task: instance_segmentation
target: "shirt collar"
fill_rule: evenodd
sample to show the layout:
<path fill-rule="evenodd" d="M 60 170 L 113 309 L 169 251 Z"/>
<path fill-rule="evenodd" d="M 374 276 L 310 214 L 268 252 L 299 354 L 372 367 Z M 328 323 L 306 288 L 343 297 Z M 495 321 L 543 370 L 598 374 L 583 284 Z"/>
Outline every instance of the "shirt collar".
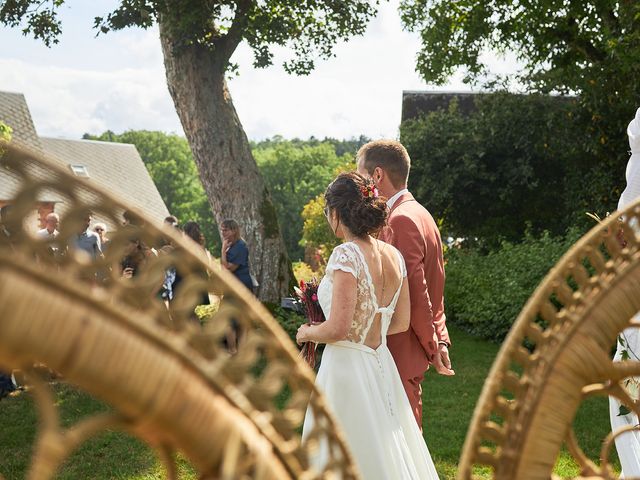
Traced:
<path fill-rule="evenodd" d="M 399 198 L 403 195 L 409 192 L 407 188 L 406 188 L 399 191 L 390 198 L 387 201 L 387 206 L 391 209 Z"/>

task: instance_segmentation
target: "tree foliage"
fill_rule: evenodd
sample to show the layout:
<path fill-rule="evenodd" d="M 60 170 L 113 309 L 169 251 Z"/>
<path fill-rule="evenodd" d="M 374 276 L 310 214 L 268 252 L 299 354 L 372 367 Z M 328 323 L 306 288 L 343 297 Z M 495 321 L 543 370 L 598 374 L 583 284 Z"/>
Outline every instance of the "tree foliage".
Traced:
<path fill-rule="evenodd" d="M 199 223 L 207 241 L 207 246 L 218 256 L 221 244 L 217 226 L 205 193 L 199 178 L 190 148 L 185 138 L 175 134 L 168 134 L 156 131 L 127 131 L 119 135 L 108 131 L 96 136 L 85 134 L 83 138 L 95 140 L 134 144 L 137 149 L 158 190 L 170 213 L 176 216 L 181 224 L 191 220 Z"/>
<path fill-rule="evenodd" d="M 13 129 L 8 125 L 0 120 L 0 155 L 4 154 L 5 149 L 3 149 L 2 144 L 5 143 L 5 144 L 10 142 L 13 134 Z"/>
<path fill-rule="evenodd" d="M 409 30 L 420 32 L 423 44 L 417 59 L 417 69 L 428 82 L 443 84 L 457 68 L 463 67 L 468 82 L 482 82 L 492 78 L 483 56 L 487 51 L 513 52 L 525 67 L 516 75 L 529 91 L 573 93 L 578 95 L 582 110 L 576 113 L 574 123 L 583 127 L 583 135 L 578 140 L 583 151 L 596 154 L 621 178 L 626 160 L 626 127 L 640 103 L 640 84 L 636 80 L 640 75 L 640 2 L 628 0 L 529 0 L 522 2 L 507 0 L 402 0 L 400 9 L 403 23 Z"/>
<path fill-rule="evenodd" d="M 606 88 L 604 73 L 615 73 L 628 81 L 635 77 L 631 73 L 640 71 L 637 60 L 640 47 L 640 4 L 633 1 L 601 0 L 570 1 L 548 0 L 529 0 L 525 2 L 515 2 L 508 0 L 402 0 L 400 9 L 403 22 L 410 30 L 420 32 L 423 44 L 418 57 L 418 70 L 429 81 L 443 84 L 458 67 L 465 67 L 469 79 L 475 79 L 490 73 L 481 55 L 489 50 L 505 53 L 513 50 L 524 65 L 524 79 L 545 91 L 580 92 Z"/>
<path fill-rule="evenodd" d="M 289 255 L 293 259 L 301 259 L 304 255 L 304 248 L 299 244 L 302 237 L 303 221 L 301 214 L 306 203 L 324 191 L 334 177 L 334 173 L 339 167 L 353 166 L 354 152 L 337 155 L 334 146 L 328 142 L 285 141 L 279 137 L 271 141 L 255 145 L 253 149 L 254 156 L 272 196 Z"/>
<path fill-rule="evenodd" d="M 595 211 L 602 215 L 613 210 L 621 186 L 610 172 L 597 168 L 597 162 L 579 149 L 580 130 L 572 122 L 578 108 L 576 99 L 538 95 L 516 95 L 505 93 L 478 95 L 475 110 L 467 114 L 460 112 L 455 101 L 451 103 L 449 110 L 433 112 L 418 119 L 404 122 L 401 127 L 401 139 L 410 153 L 412 164 L 409 187 L 420 202 L 426 205 L 435 216 L 443 218 L 443 235 L 475 239 L 489 247 L 498 245 L 502 239 L 518 241 L 527 229 L 536 234 L 548 229 L 553 235 L 562 235 L 570 225 L 587 225 L 589 220 L 584 213 Z"/>
<path fill-rule="evenodd" d="M 338 239 L 330 228 L 324 213 L 324 192 L 307 202 L 302 211 L 301 216 L 303 223 L 302 237 L 301 244 L 306 247 L 315 248 L 326 261 L 332 251 L 342 240 Z M 343 172 L 351 171 L 355 169 L 355 162 L 353 159 L 351 162 L 343 164 L 333 171 L 332 178 Z"/>

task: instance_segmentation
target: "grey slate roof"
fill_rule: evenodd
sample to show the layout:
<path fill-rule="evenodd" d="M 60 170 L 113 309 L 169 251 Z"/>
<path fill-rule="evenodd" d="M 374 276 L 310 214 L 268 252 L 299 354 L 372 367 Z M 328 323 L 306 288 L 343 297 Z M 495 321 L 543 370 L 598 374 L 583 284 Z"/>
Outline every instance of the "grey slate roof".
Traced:
<path fill-rule="evenodd" d="M 88 183 L 94 182 L 114 194 L 125 203 L 139 208 L 151 217 L 159 221 L 166 217 L 169 213 L 135 146 L 131 144 L 126 144 L 85 140 L 71 140 L 55 138 L 40 137 L 43 148 L 50 158 L 57 161 L 64 167 L 70 169 L 70 165 L 84 165 L 89 173 Z"/>
<path fill-rule="evenodd" d="M 12 129 L 11 138 L 11 142 L 20 146 L 42 153 L 42 146 L 31 117 L 24 95 L 18 93 L 4 92 L 0 91 L 0 121 L 6 124 Z M 17 192 L 20 183 L 17 177 L 13 174 L 3 170 L 0 173 L 0 200 L 7 200 L 13 198 Z M 42 201 L 49 202 L 58 200 L 58 196 L 51 191 L 40 192 L 38 200 Z M 45 178 L 44 171 L 33 164 L 27 170 L 36 178 Z"/>
<path fill-rule="evenodd" d="M 42 150 L 41 144 L 31 117 L 24 95 L 17 93 L 4 92 L 0 91 L 0 121 L 12 128 L 12 142 L 35 150 L 41 152 Z"/>
<path fill-rule="evenodd" d="M 38 137 L 25 98 L 22 94 L 4 92 L 0 92 L 0 120 L 13 129 L 11 142 L 45 154 L 51 159 L 56 161 L 65 168 L 70 169 L 71 164 L 84 165 L 89 173 L 88 184 L 95 183 L 114 194 L 125 203 L 138 208 L 159 222 L 168 215 L 168 211 L 139 154 L 134 145 L 82 140 L 72 140 Z M 11 200 L 15 195 L 19 184 L 16 178 L 0 169 L 0 200 Z M 38 201 L 57 202 L 63 200 L 54 192 L 43 191 Z M 45 179 L 45 173 L 39 168 L 35 166 L 29 169 L 33 176 Z"/>

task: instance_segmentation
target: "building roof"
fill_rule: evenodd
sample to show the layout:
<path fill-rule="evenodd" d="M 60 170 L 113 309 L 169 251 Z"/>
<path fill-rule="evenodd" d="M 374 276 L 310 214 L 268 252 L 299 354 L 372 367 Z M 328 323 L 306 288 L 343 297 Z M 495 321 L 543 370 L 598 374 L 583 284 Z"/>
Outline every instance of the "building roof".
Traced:
<path fill-rule="evenodd" d="M 40 137 L 43 148 L 50 158 L 57 161 L 64 167 L 73 172 L 72 166 L 85 168 L 88 175 L 87 182 L 94 182 L 114 194 L 124 202 L 137 207 L 151 217 L 160 221 L 166 217 L 169 213 L 158 191 L 135 146 L 131 144 L 126 144 L 85 140 L 72 140 L 56 138 Z M 75 168 L 79 173 L 82 168 Z"/>
<path fill-rule="evenodd" d="M 457 100 L 457 104 L 458 111 L 464 115 L 468 115 L 476 110 L 476 101 L 480 98 L 488 96 L 503 94 L 500 92 L 492 92 L 484 91 L 480 92 L 462 91 L 403 91 L 402 98 L 402 109 L 401 122 L 408 120 L 415 119 L 426 114 L 440 110 L 447 110 L 450 104 L 454 99 Z M 551 94 L 546 96 L 555 99 L 556 102 L 565 102 L 574 100 L 577 97 L 569 95 L 557 95 Z M 516 96 L 523 96 L 528 94 L 516 93 L 509 93 L 509 95 Z"/>
<path fill-rule="evenodd" d="M 12 128 L 11 142 L 45 155 L 73 172 L 71 165 L 82 166 L 88 171 L 88 184 L 94 183 L 118 196 L 124 203 L 138 208 L 153 218 L 160 220 L 166 217 L 169 213 L 138 152 L 134 145 L 84 140 L 73 140 L 39 137 L 32 120 L 24 95 L 0 91 L 0 120 Z M 21 182 L 13 175 L 0 170 L 0 201 L 13 199 Z M 44 202 L 59 202 L 63 199 L 57 193 L 43 190 L 37 200 Z M 32 176 L 45 179 L 46 171 L 34 165 L 28 169 Z"/>
<path fill-rule="evenodd" d="M 475 99 L 484 93 L 448 91 L 403 91 L 402 100 L 402 110 L 401 121 L 409 120 L 434 111 L 448 109 L 450 103 L 455 97 L 458 101 L 458 107 L 460 112 L 467 115 L 475 109 Z"/>
<path fill-rule="evenodd" d="M 12 142 L 39 152 L 42 152 L 41 144 L 38 136 L 29 110 L 25 98 L 23 94 L 17 93 L 4 92 L 0 91 L 0 121 L 12 128 Z"/>
<path fill-rule="evenodd" d="M 30 112 L 24 96 L 18 93 L 4 92 L 0 91 L 0 121 L 11 128 L 11 142 L 39 153 L 43 152 L 41 143 L 34 126 Z M 0 200 L 8 200 L 14 197 L 17 192 L 20 182 L 17 176 L 6 171 L 0 171 Z M 36 165 L 29 165 L 26 170 L 35 178 L 45 178 L 45 172 Z M 39 201 L 54 202 L 59 200 L 57 195 L 49 191 L 44 191 L 39 194 Z"/>

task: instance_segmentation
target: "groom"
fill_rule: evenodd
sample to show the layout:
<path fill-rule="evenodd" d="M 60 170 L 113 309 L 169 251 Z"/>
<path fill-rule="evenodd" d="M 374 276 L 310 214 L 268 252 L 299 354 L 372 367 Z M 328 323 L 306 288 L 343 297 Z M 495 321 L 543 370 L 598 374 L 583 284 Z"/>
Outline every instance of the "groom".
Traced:
<path fill-rule="evenodd" d="M 387 228 L 382 232 L 380 239 L 395 246 L 402 254 L 405 260 L 410 291 L 411 309 L 410 328 L 405 332 L 388 336 L 387 342 L 397 366 L 418 425 L 422 430 L 422 392 L 421 383 L 429 364 L 433 364 L 437 372 L 444 375 L 454 375 L 448 353 L 450 343 L 444 311 L 444 292 L 445 274 L 440 233 L 430 213 L 408 192 L 407 185 L 410 167 L 410 158 L 403 145 L 394 140 L 378 140 L 366 144 L 359 149 L 356 159 L 358 172 L 367 177 L 372 178 L 381 195 L 387 198 L 390 211 Z"/>

